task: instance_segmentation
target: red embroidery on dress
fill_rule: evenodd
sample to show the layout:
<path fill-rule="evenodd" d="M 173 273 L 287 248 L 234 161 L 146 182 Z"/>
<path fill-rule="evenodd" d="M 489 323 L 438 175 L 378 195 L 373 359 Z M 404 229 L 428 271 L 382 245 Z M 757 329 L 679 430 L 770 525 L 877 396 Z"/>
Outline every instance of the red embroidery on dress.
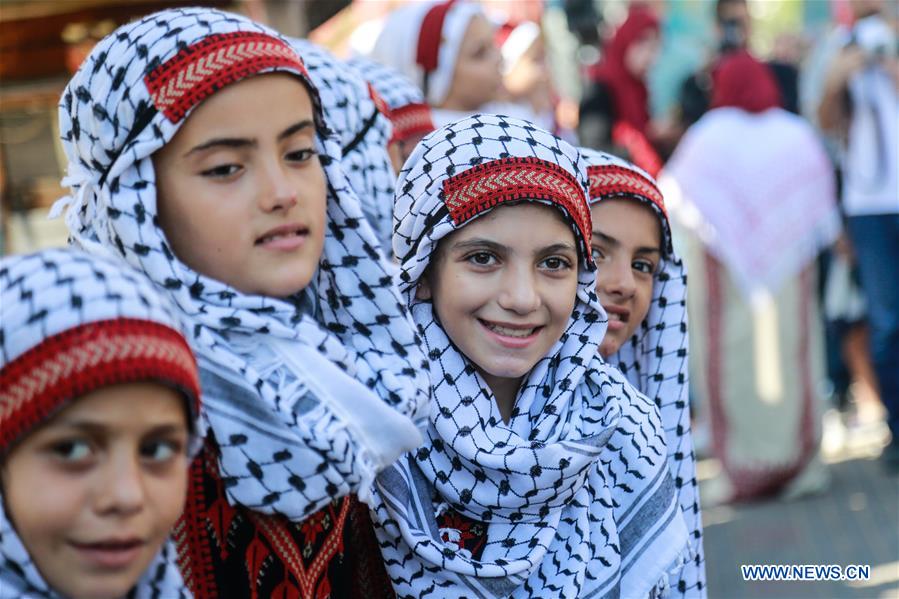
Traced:
<path fill-rule="evenodd" d="M 3 368 L 0 389 L 0 447 L 6 447 L 23 431 L 29 429 L 44 418 L 61 402 L 102 386 L 142 379 L 164 377 L 192 392 L 195 397 L 199 398 L 199 382 L 193 355 L 181 335 L 168 327 L 153 321 L 121 318 L 84 324 L 50 337 L 17 358 Z"/>
<path fill-rule="evenodd" d="M 251 599 L 259 599 L 257 584 L 254 583 L 261 578 L 263 566 L 266 560 L 272 554 L 264 543 L 258 536 L 251 541 L 246 551 L 245 556 L 247 569 L 251 583 Z"/>
<path fill-rule="evenodd" d="M 658 207 L 667 218 L 663 197 L 658 188 L 648 179 L 630 169 L 616 165 L 588 166 L 588 174 L 590 186 L 590 200 L 599 200 L 620 194 L 633 194 L 646 198 Z"/>
<path fill-rule="evenodd" d="M 435 130 L 430 108 L 427 104 L 417 103 L 412 103 L 390 111 L 389 116 L 394 130 L 390 143 L 406 140 L 415 135 L 425 135 Z"/>
<path fill-rule="evenodd" d="M 212 565 L 211 549 L 206 541 L 205 519 L 204 515 L 206 498 L 204 488 L 204 472 L 211 468 L 218 468 L 212 454 L 210 441 L 208 437 L 204 448 L 194 459 L 190 466 L 188 494 L 184 510 L 176 525 L 173 535 L 178 554 L 178 565 L 185 585 L 196 598 L 217 596 L 215 578 Z"/>
<path fill-rule="evenodd" d="M 339 511 L 335 510 L 333 504 L 309 517 L 301 524 L 304 534 L 304 538 L 308 538 L 307 527 L 311 526 L 315 529 L 326 534 L 326 538 L 318 550 L 308 568 L 304 566 L 299 549 L 286 529 L 283 521 L 250 512 L 250 516 L 260 532 L 269 542 L 275 553 L 289 568 L 298 581 L 301 595 L 318 599 L 327 599 L 330 595 L 330 583 L 327 577 L 328 565 L 336 555 L 343 552 L 343 533 L 350 504 L 349 498 L 345 497 L 339 500 Z"/>
<path fill-rule="evenodd" d="M 584 190 L 573 175 L 557 164 L 534 157 L 511 157 L 483 163 L 445 180 L 443 185 L 444 201 L 455 224 L 459 226 L 481 213 L 501 203 L 529 199 L 548 200 L 562 207 L 573 220 L 580 234 L 580 240 L 584 255 L 589 263 L 593 263 L 589 243 L 592 233 L 592 224 L 589 207 Z"/>
<path fill-rule="evenodd" d="M 263 70 L 278 67 L 285 67 L 299 72 L 305 77 L 309 77 L 301 59 L 288 44 L 267 34 L 248 32 L 209 35 L 200 41 L 179 51 L 175 56 L 156 68 L 146 76 L 144 80 L 156 108 L 165 114 L 169 121 L 177 124 L 190 109 L 222 87 Z"/>

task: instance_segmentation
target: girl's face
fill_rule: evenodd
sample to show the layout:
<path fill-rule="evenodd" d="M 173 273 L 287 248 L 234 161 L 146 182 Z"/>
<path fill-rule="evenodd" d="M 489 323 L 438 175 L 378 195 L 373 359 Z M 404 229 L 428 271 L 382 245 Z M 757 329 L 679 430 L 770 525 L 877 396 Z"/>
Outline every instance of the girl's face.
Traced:
<path fill-rule="evenodd" d="M 531 99 L 530 96 L 537 94 L 549 95 L 552 83 L 548 64 L 546 59 L 544 43 L 542 37 L 538 37 L 514 65 L 506 65 L 511 68 L 504 78 L 505 87 L 513 97 Z"/>
<path fill-rule="evenodd" d="M 635 42 L 629 46 L 625 53 L 624 59 L 626 67 L 633 76 L 643 79 L 656 60 L 659 51 L 660 43 L 659 34 L 653 30 L 649 30 Z"/>
<path fill-rule="evenodd" d="M 97 599 L 122 597 L 137 582 L 159 550 L 182 511 L 186 495 L 188 430 L 184 399 L 172 389 L 153 383 L 132 383 L 105 387 L 78 398 L 13 447 L 0 471 L 6 512 L 44 580 L 62 596 Z"/>
<path fill-rule="evenodd" d="M 428 276 L 421 281 L 418 293 L 419 299 L 431 299 L 438 317 L 449 338 L 474 365 L 494 391 L 499 387 L 507 387 L 510 378 L 516 385 L 551 348 L 564 332 L 575 304 L 577 285 L 578 256 L 573 232 L 553 207 L 534 204 L 495 207 L 492 212 L 473 221 L 441 241 Z"/>
<path fill-rule="evenodd" d="M 597 291 L 601 304 L 608 314 L 608 330 L 599 348 L 601 356 L 605 358 L 617 352 L 625 341 L 630 338 L 647 315 L 652 297 L 654 275 L 661 259 L 661 223 L 651 208 L 638 201 L 626 199 L 607 199 L 594 204 L 591 209 L 593 223 L 592 248 L 597 267 Z"/>
<path fill-rule="evenodd" d="M 464 111 L 475 111 L 485 104 L 498 98 L 502 87 L 501 54 L 494 44 L 492 27 L 483 15 L 475 15 L 470 21 L 459 50 L 452 82 L 447 96 L 440 108 Z"/>
<path fill-rule="evenodd" d="M 250 294 L 285 297 L 306 287 L 317 269 L 324 242 L 327 197 L 325 176 L 314 147 L 313 105 L 305 87 L 295 76 L 284 74 L 264 74 L 232 84 L 207 99 L 195 109 L 170 143 L 153 155 L 158 189 L 158 207 L 161 226 L 176 255 L 194 270 Z"/>

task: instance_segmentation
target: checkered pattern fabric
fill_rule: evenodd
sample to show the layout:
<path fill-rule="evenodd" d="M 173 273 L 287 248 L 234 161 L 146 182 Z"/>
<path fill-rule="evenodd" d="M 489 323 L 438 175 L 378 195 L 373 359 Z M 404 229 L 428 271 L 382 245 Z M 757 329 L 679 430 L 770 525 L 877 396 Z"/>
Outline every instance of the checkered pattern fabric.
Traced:
<path fill-rule="evenodd" d="M 505 117 L 478 115 L 437 130 L 420 142 L 400 176 L 395 214 L 394 252 L 400 259 L 401 290 L 423 335 L 431 366 L 429 371 L 434 400 L 425 445 L 378 476 L 376 488 L 378 535 L 388 569 L 400 597 L 452 596 L 517 597 L 651 596 L 667 587 L 668 571 L 681 563 L 686 546 L 686 530 L 665 460 L 665 437 L 657 407 L 633 388 L 617 370 L 602 362 L 597 352 L 608 322 L 596 295 L 594 269 L 585 232 L 590 230 L 584 163 L 575 148 L 526 122 Z M 509 423 L 503 421 L 487 383 L 454 344 L 436 318 L 431 301 L 415 299 L 415 290 L 441 240 L 498 204 L 540 201 L 561 211 L 582 251 L 575 306 L 564 334 L 523 380 Z M 437 518 L 449 509 L 485 525 L 485 551 L 477 558 L 450 539 L 455 531 L 438 528 Z M 458 189 L 469 189 L 465 210 L 453 214 L 451 195 Z M 472 172 L 485 184 L 470 188 Z M 506 179 L 503 186 L 488 184 L 498 175 Z"/>
<path fill-rule="evenodd" d="M 681 508 L 688 527 L 692 554 L 689 562 L 670 579 L 673 596 L 703 597 L 707 594 L 698 487 L 696 478 L 688 393 L 688 338 L 686 305 L 687 275 L 685 266 L 672 247 L 670 229 L 661 193 L 650 175 L 629 162 L 607 153 L 581 148 L 581 152 L 587 164 L 591 204 L 610 198 L 624 198 L 645 203 L 659 216 L 664 234 L 665 254 L 654 276 L 652 298 L 648 314 L 634 335 L 608 362 L 618 368 L 636 388 L 653 400 L 659 408 L 668 442 L 668 461 Z"/>
<path fill-rule="evenodd" d="M 229 381 L 243 392 L 204 395 L 205 414 L 221 453 L 219 464 L 230 502 L 262 513 L 282 515 L 297 522 L 343 495 L 356 492 L 364 499 L 376 472 L 420 441 L 414 422 L 421 420 L 429 400 L 420 340 L 391 278 L 392 269 L 378 250 L 378 242 L 341 167 L 342 151 L 339 137 L 331 133 L 320 111 L 322 102 L 300 56 L 275 32 L 240 16 L 213 9 L 165 10 L 119 28 L 96 46 L 64 92 L 60 106 L 60 130 L 69 165 L 68 183 L 73 189 L 66 218 L 73 242 L 89 251 L 114 255 L 141 271 L 170 296 L 190 326 L 190 341 L 198 355 L 201 368 Z M 157 222 L 156 181 L 151 155 L 171 140 L 194 106 L 181 105 L 172 120 L 147 83 L 177 67 L 184 96 L 198 99 L 240 78 L 275 71 L 293 74 L 309 91 L 318 115 L 316 147 L 328 184 L 327 225 L 323 254 L 311 286 L 285 299 L 249 295 L 193 270 L 176 257 Z M 231 56 L 227 74 L 208 73 L 210 56 Z M 255 40 L 251 49 L 242 44 L 247 34 Z M 372 434 L 372 422 L 378 422 L 381 434 Z M 214 55 L 204 51 L 210 44 L 219 48 Z"/>
<path fill-rule="evenodd" d="M 179 326 L 179 314 L 150 281 L 121 263 L 78 252 L 54 249 L 26 256 L 9 257 L 0 260 L 0 407 L 0 454 L 77 397 L 111 384 L 152 380 L 181 390 L 195 419 L 195 448 L 198 444 L 199 381 L 196 363 Z M 0 494 L 0 599 L 58 597 L 41 577 L 4 509 Z M 188 597 L 176 564 L 174 544 L 168 541 L 135 589 L 135 597 Z"/>
<path fill-rule="evenodd" d="M 340 61 L 326 50 L 306 40 L 291 38 L 291 44 L 303 58 L 311 79 L 318 90 L 326 123 L 338 136 L 342 150 L 341 164 L 351 187 L 358 197 L 367 220 L 374 230 L 384 252 L 389 255 L 390 246 L 395 174 L 386 148 L 392 133 L 392 126 L 388 115 L 378 109 L 377 95 L 373 96 L 367 81 L 354 68 Z"/>

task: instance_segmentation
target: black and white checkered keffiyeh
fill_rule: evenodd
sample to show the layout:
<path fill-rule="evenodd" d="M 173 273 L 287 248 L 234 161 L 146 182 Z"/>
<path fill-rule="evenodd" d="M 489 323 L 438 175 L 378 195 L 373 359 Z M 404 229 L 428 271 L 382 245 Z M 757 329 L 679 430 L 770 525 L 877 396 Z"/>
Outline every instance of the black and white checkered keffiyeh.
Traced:
<path fill-rule="evenodd" d="M 654 597 L 667 587 L 668 572 L 679 565 L 686 548 L 686 531 L 665 459 L 667 449 L 658 409 L 615 369 L 603 363 L 597 352 L 608 322 L 595 292 L 595 277 L 584 226 L 589 230 L 584 163 L 575 148 L 526 122 L 505 117 L 478 115 L 439 129 L 419 143 L 400 176 L 395 214 L 394 252 L 400 261 L 401 289 L 423 334 L 430 362 L 433 403 L 425 445 L 379 475 L 375 488 L 377 531 L 388 570 L 400 597 L 452 596 L 483 597 Z M 415 300 L 415 290 L 441 239 L 459 227 L 448 212 L 447 181 L 474 168 L 489 169 L 517 158 L 536 159 L 562 170 L 576 182 L 576 212 L 587 213 L 581 219 L 562 209 L 583 252 L 575 306 L 565 333 L 522 383 L 510 422 L 504 423 L 487 384 L 454 345 L 436 319 L 431 301 Z M 453 542 L 444 542 L 436 520 L 447 508 L 486 524 L 486 545 L 479 560 Z M 469 189 L 523 178 L 510 166 L 496 179 L 479 178 Z M 517 201 L 541 201 L 525 191 Z"/>
<path fill-rule="evenodd" d="M 156 323 L 174 331 L 180 331 L 179 316 L 175 309 L 150 281 L 123 264 L 76 251 L 55 249 L 25 256 L 8 257 L 0 260 L 0 371 L 9 364 L 47 340 L 85 324 L 123 319 L 136 319 Z M 47 585 L 28 553 L 3 507 L 2 494 L 0 494 L 0 598 L 5 599 L 56 599 L 60 596 Z M 155 597 L 178 599 L 190 597 L 177 567 L 174 543 L 168 540 L 135 588 L 134 596 L 141 599 Z M 6 429 L 9 404 L 0 413 L 0 427 Z M 8 449 L 0 446 L 0 455 Z"/>
<path fill-rule="evenodd" d="M 648 314 L 634 335 L 616 354 L 609 357 L 608 362 L 619 369 L 635 387 L 655 402 L 660 411 L 668 442 L 668 461 L 678 497 L 688 528 L 691 547 L 690 561 L 670 579 L 674 596 L 705 597 L 707 593 L 698 488 L 696 477 L 688 392 L 688 336 L 686 302 L 687 276 L 685 265 L 674 250 L 667 216 L 649 197 L 599 183 L 591 186 L 591 204 L 610 198 L 628 198 L 643 202 L 655 211 L 663 225 L 665 252 L 654 276 L 652 298 Z M 608 153 L 580 148 L 590 173 L 591 167 L 613 166 L 628 170 L 654 185 L 652 176 L 631 163 Z"/>
<path fill-rule="evenodd" d="M 424 94 L 410 79 L 399 71 L 393 68 L 364 57 L 355 57 L 347 61 L 348 65 L 355 70 L 371 84 L 390 110 L 396 110 L 409 105 L 418 104 L 425 104 Z"/>
<path fill-rule="evenodd" d="M 251 70 L 246 62 L 227 74 L 237 78 L 275 70 L 295 74 L 309 89 L 316 107 L 320 106 L 317 93 L 287 43 L 274 32 L 241 16 L 210 9 L 171 9 L 121 27 L 97 45 L 64 92 L 60 107 L 60 129 L 69 164 L 67 183 L 73 190 L 66 219 L 73 242 L 91 251 L 116 255 L 147 275 L 171 296 L 191 328 L 191 341 L 204 373 L 204 409 L 221 453 L 220 470 L 230 501 L 256 511 L 300 520 L 337 497 L 356 492 L 365 500 L 376 472 L 419 443 L 421 437 L 414 423 L 423 419 L 429 393 L 420 341 L 391 277 L 392 269 L 379 252 L 377 241 L 342 170 L 340 141 L 319 122 L 316 146 L 328 183 L 327 227 L 322 258 L 310 288 L 287 299 L 248 295 L 191 269 L 173 254 L 157 221 L 155 176 L 151 156 L 173 138 L 184 118 L 173 120 L 155 105 L 145 77 L 156 69 L 187 64 L 205 48 L 255 35 L 253 44 L 235 47 L 235 55 L 255 56 L 268 48 L 278 66 Z M 207 372 L 243 388 L 241 393 L 214 393 L 205 385 Z"/>
<path fill-rule="evenodd" d="M 377 235 L 385 255 L 389 255 L 392 232 L 392 222 L 395 176 L 387 149 L 392 130 L 390 120 L 377 106 L 368 83 L 355 69 L 340 61 L 326 50 L 304 39 L 290 39 L 291 44 L 303 58 L 310 76 L 320 95 L 325 121 L 338 136 L 342 150 L 341 164 L 351 187 L 359 199 L 366 217 Z"/>

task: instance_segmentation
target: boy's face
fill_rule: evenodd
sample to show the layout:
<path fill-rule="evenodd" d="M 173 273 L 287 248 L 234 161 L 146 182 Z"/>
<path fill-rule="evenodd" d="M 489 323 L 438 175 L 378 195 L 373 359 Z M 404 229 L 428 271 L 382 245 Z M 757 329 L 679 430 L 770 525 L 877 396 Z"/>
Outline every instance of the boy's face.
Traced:
<path fill-rule="evenodd" d="M 648 313 L 652 297 L 654 276 L 661 259 L 661 223 L 652 209 L 638 201 L 626 199 L 607 199 L 594 204 L 591 209 L 593 225 L 592 246 L 594 258 L 597 264 L 597 293 L 601 303 L 608 315 L 608 329 L 599 349 L 604 358 L 616 353 L 625 341 L 631 337 Z"/>
<path fill-rule="evenodd" d="M 450 110 L 473 111 L 498 98 L 502 88 L 501 55 L 494 42 L 492 27 L 483 15 L 475 15 L 470 21 L 460 47 L 449 92 L 441 107 Z"/>
<path fill-rule="evenodd" d="M 183 509 L 187 488 L 187 446 L 189 437 L 184 398 L 172 389 L 155 383 L 130 383 L 106 387 L 78 398 L 14 446 L 0 469 L 5 509 L 26 549 L 47 583 L 64 597 L 100 599 L 122 597 L 140 578 L 160 548 Z"/>
<path fill-rule="evenodd" d="M 176 255 L 195 271 L 225 283 L 245 293 L 284 298 L 305 288 L 310 282 L 318 266 L 324 243 L 327 194 L 325 176 L 314 147 L 315 133 L 312 102 L 306 88 L 295 76 L 284 74 L 264 74 L 228 86 L 200 104 L 169 143 L 154 155 L 158 194 L 158 209 L 161 226 Z"/>
<path fill-rule="evenodd" d="M 427 280 L 422 280 L 418 292 L 419 299 L 431 299 L 438 317 L 449 338 L 474 365 L 492 388 L 502 379 L 519 379 L 527 374 L 560 338 L 568 324 L 575 303 L 577 287 L 578 256 L 573 232 L 553 207 L 525 204 L 498 207 L 442 240 Z"/>

